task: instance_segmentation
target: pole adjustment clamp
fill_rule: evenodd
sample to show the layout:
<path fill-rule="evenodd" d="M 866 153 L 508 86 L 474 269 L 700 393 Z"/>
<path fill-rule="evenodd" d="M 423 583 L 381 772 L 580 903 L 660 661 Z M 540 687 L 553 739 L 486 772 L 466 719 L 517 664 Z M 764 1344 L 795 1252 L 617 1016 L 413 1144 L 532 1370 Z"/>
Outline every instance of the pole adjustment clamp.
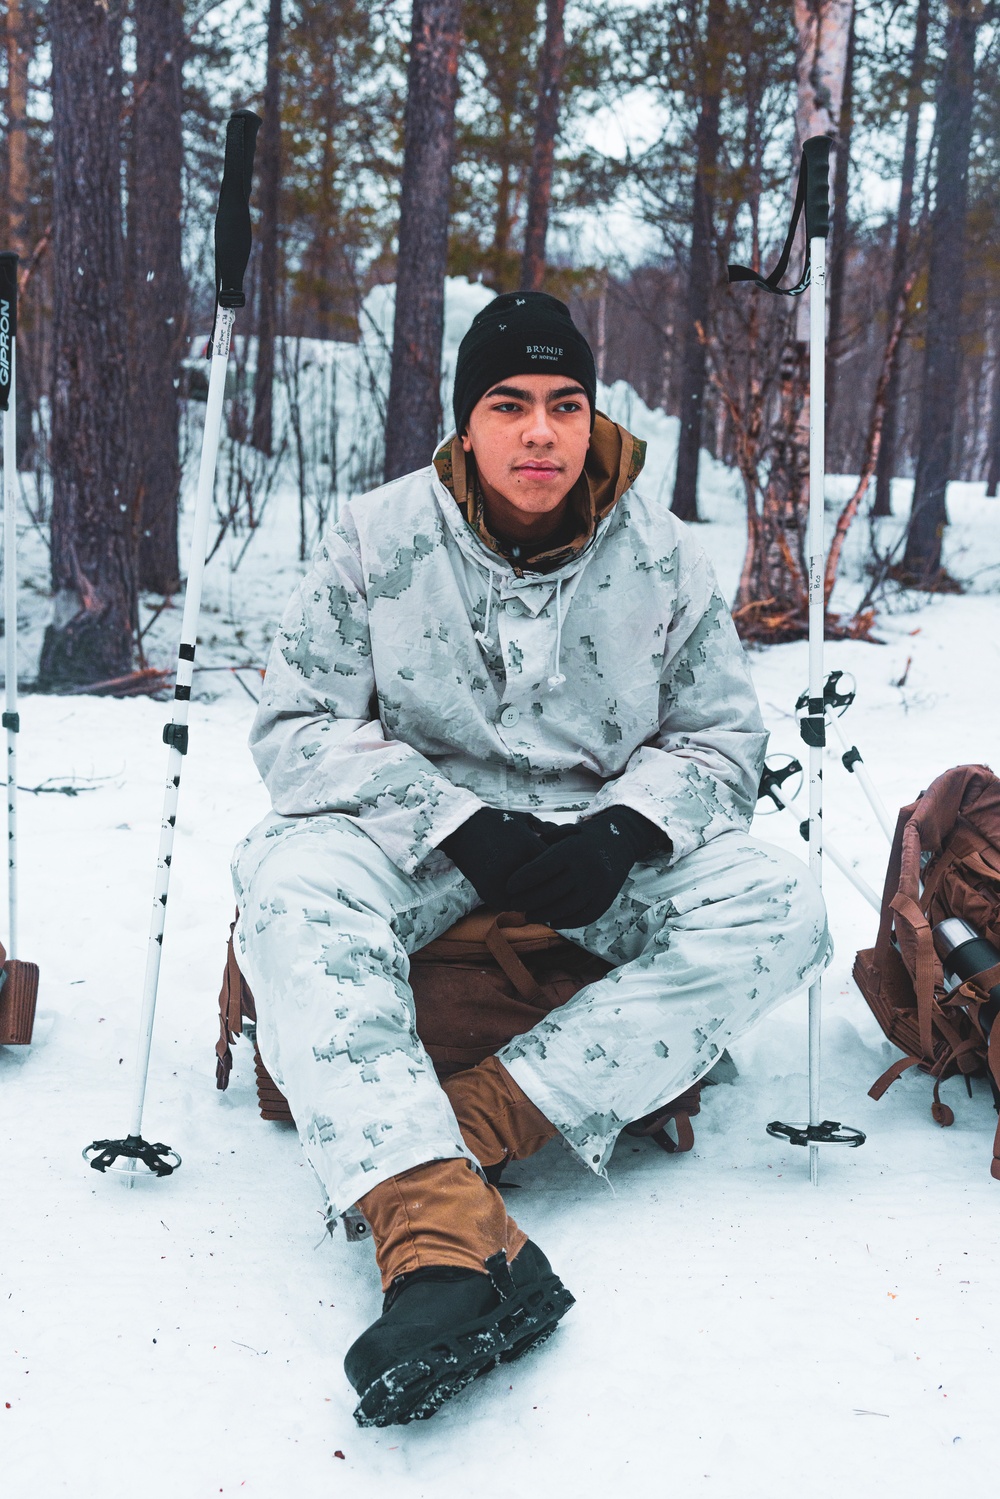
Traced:
<path fill-rule="evenodd" d="M 186 755 L 188 749 L 189 733 L 188 726 L 171 722 L 165 725 L 163 731 L 163 742 L 171 748 L 176 748 L 182 755 Z"/>
<path fill-rule="evenodd" d="M 811 711 L 809 715 L 804 717 L 800 721 L 800 734 L 803 741 L 809 747 L 824 747 L 826 743 L 826 723 L 825 716 L 822 712 L 818 715 Z M 810 709 L 814 706 L 810 701 Z"/>

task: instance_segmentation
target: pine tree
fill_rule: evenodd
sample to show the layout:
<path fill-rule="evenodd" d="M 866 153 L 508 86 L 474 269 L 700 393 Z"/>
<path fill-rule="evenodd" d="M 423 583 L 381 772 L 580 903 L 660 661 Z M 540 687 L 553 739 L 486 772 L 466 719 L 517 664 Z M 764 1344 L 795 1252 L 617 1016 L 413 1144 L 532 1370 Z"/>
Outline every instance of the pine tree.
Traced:
<path fill-rule="evenodd" d="M 720 143 L 720 115 L 728 48 L 727 25 L 728 0 L 709 0 L 703 36 L 698 38 L 697 60 L 700 86 L 700 102 L 695 137 L 695 166 L 693 186 L 686 314 L 684 318 L 681 387 L 681 421 L 672 509 L 681 520 L 698 521 L 697 486 L 706 375 L 706 341 L 709 325 L 710 292 L 715 273 L 713 224 Z"/>
<path fill-rule="evenodd" d="M 120 136 L 121 92 L 121 0 L 52 0 L 49 11 L 52 60 L 54 180 L 54 279 L 52 437 L 53 496 L 51 545 L 54 615 L 45 633 L 38 673 L 39 686 L 49 690 L 93 684 L 129 671 L 136 606 L 135 521 L 126 452 L 127 414 Z"/>
<path fill-rule="evenodd" d="M 273 389 L 279 267 L 279 200 L 281 180 L 281 86 L 283 17 L 281 0 L 268 0 L 266 80 L 263 105 L 263 118 L 256 158 L 258 191 L 257 198 L 260 214 L 257 304 L 257 356 L 254 384 L 254 409 L 251 440 L 254 446 L 267 455 L 271 455 L 273 439 Z"/>
<path fill-rule="evenodd" d="M 386 420 L 385 477 L 387 481 L 429 463 L 441 421 L 440 390 L 441 356 L 458 58 L 461 35 L 462 0 L 414 0 L 409 64 L 391 377 Z"/>
<path fill-rule="evenodd" d="M 181 79 L 184 45 L 183 0 L 144 0 L 135 13 L 136 66 L 131 117 L 131 167 L 129 187 L 127 264 L 129 288 L 129 432 L 132 444 L 140 515 L 139 586 L 167 595 L 180 587 L 178 551 L 178 511 L 181 476 L 179 449 L 179 374 L 185 338 L 185 292 L 181 262 L 183 137 Z"/>
<path fill-rule="evenodd" d="M 965 269 L 965 242 L 975 69 L 976 40 L 983 13 L 982 0 L 947 0 L 948 21 L 945 38 L 945 59 L 938 88 L 935 205 L 932 216 L 926 338 L 916 479 L 902 568 L 905 578 L 919 586 L 933 586 L 940 581 L 942 540 L 947 518 L 944 496 L 951 473 L 956 398 L 961 368 L 961 314 Z"/>
<path fill-rule="evenodd" d="M 559 125 L 560 92 L 565 60 L 564 0 L 547 0 L 545 33 L 538 72 L 538 95 L 528 194 L 527 218 L 520 279 L 522 288 L 537 291 L 542 287 L 546 263 L 545 248 L 551 205 L 555 146 Z"/>

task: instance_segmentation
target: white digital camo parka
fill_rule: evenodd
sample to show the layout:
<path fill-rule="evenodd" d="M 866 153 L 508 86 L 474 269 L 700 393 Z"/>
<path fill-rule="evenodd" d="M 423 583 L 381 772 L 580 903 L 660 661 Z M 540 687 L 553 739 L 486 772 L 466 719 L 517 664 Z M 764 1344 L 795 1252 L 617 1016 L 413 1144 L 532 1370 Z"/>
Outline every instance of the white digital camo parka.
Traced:
<path fill-rule="evenodd" d="M 284 613 L 270 656 L 249 744 L 278 814 L 290 818 L 334 811 L 348 816 L 407 874 L 482 805 L 531 811 L 592 813 L 614 804 L 629 805 L 667 833 L 677 860 L 728 829 L 748 830 L 768 741 L 743 649 L 709 561 L 693 532 L 661 502 L 652 503 L 631 487 L 645 447 L 599 414 L 592 447 L 612 448 L 619 460 L 605 467 L 590 537 L 550 571 L 518 571 L 488 543 L 433 463 L 345 504 Z"/>

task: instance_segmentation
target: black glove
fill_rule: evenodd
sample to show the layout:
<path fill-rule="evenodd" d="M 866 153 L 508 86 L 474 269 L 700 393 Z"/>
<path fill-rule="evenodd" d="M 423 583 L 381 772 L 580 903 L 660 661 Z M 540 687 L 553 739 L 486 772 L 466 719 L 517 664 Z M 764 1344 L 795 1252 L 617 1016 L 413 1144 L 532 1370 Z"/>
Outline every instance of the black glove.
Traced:
<path fill-rule="evenodd" d="M 542 822 L 532 814 L 484 807 L 475 813 L 453 833 L 444 839 L 440 846 L 472 884 L 485 904 L 500 910 L 510 909 L 505 888 L 510 877 L 546 851 L 547 845 L 541 834 L 551 826 Z"/>
<path fill-rule="evenodd" d="M 570 828 L 560 829 L 560 839 L 509 878 L 504 904 L 525 913 L 529 920 L 542 922 L 558 929 L 574 929 L 595 922 L 613 904 L 634 864 L 660 848 L 670 847 L 669 839 L 659 828 L 631 808 L 618 805 Z"/>

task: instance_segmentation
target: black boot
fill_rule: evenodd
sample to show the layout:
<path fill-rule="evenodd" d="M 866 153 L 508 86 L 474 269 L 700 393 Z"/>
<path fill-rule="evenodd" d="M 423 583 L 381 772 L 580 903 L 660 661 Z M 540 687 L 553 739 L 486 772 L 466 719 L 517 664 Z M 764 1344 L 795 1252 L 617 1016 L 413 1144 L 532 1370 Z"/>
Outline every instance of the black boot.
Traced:
<path fill-rule="evenodd" d="M 428 1418 L 447 1399 L 499 1362 L 511 1361 L 548 1336 L 575 1300 L 554 1273 L 542 1251 L 529 1240 L 508 1267 L 504 1250 L 485 1261 L 486 1274 L 449 1266 L 429 1266 L 398 1276 L 386 1294 L 381 1317 L 358 1338 L 345 1357 L 345 1372 L 361 1398 L 353 1415 L 360 1426 L 384 1426 Z"/>

